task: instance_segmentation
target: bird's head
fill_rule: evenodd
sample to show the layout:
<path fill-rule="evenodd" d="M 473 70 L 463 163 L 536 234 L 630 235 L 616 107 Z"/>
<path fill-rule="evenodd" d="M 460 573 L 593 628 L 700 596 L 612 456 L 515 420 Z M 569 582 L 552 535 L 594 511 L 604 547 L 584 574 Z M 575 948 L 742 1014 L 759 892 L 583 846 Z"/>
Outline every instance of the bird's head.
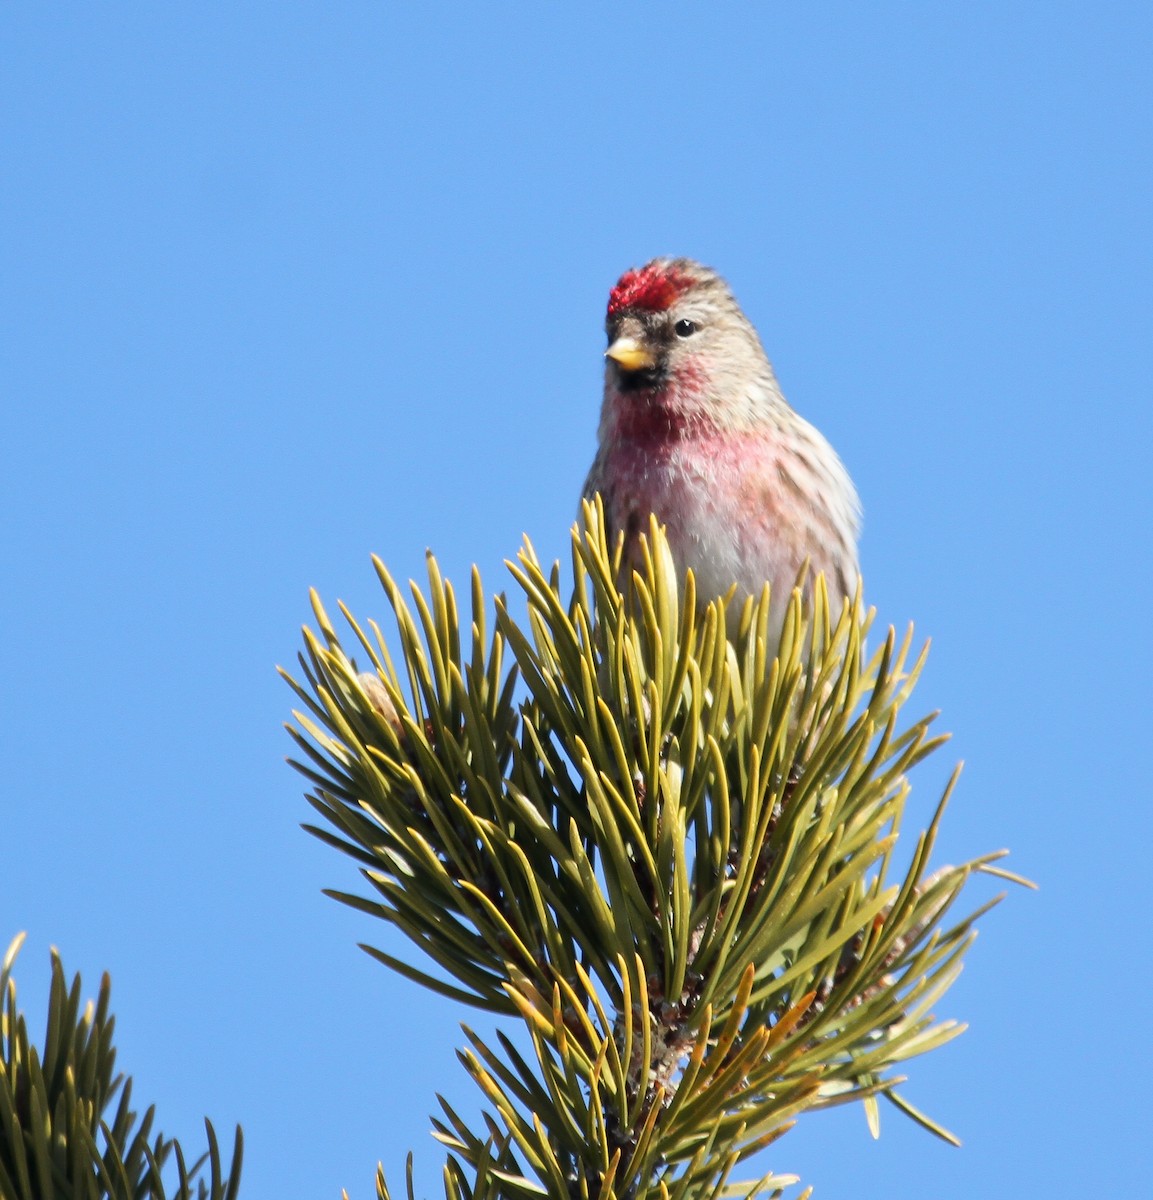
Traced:
<path fill-rule="evenodd" d="M 740 309 L 723 279 L 709 268 L 686 258 L 659 258 L 625 273 L 611 291 L 606 318 L 606 400 L 618 405 L 658 405 L 689 420 L 729 426 L 747 423 L 749 404 L 768 381 L 775 392 L 772 373 L 757 334 Z"/>

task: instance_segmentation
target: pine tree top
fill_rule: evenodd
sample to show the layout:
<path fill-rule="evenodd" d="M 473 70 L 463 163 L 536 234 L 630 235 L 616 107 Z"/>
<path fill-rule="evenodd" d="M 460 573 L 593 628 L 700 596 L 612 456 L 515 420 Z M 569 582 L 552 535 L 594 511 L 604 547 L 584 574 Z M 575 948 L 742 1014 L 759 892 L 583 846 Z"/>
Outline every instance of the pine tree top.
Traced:
<path fill-rule="evenodd" d="M 944 1138 L 956 1140 L 897 1094 L 898 1065 L 955 1037 L 964 1027 L 930 1012 L 958 974 L 978 917 L 1002 897 L 950 922 L 952 906 L 975 872 L 1015 878 L 994 865 L 1003 852 L 930 871 L 930 856 L 956 771 L 928 827 L 897 853 L 911 769 L 947 739 L 931 731 L 933 715 L 901 725 L 899 719 L 926 657 L 891 629 L 868 649 L 873 616 L 858 596 L 831 614 L 822 581 L 793 593 L 779 645 L 768 645 L 769 592 L 745 604 L 736 638 L 728 640 L 723 600 L 698 605 L 691 573 L 678 578 L 661 529 L 652 523 L 643 568 L 621 588 L 598 506 L 589 506 L 572 536 L 571 583 L 562 589 L 560 565 L 545 569 L 528 543 L 509 568 L 528 615 L 516 622 L 504 595 L 489 599 L 475 570 L 466 617 L 430 554 L 427 591 L 411 584 L 409 601 L 378 559 L 375 564 L 395 621 L 392 639 L 340 607 L 354 639 L 347 650 L 315 594 L 316 633 L 306 629 L 294 735 L 320 824 L 309 830 L 359 863 L 367 892 L 329 894 L 400 928 L 424 953 L 419 965 L 366 945 L 372 956 L 429 989 L 524 1022 L 535 1053 L 527 1060 L 502 1033 L 495 1048 L 470 1031 L 462 1058 L 490 1105 L 483 1134 L 471 1130 L 446 1103 L 436 1131 L 450 1149 L 445 1186 L 450 1197 L 683 1197 L 755 1192 L 779 1195 L 791 1176 L 734 1183 L 733 1168 L 784 1133 L 800 1113 L 860 1099 L 875 1130 L 883 1097 Z"/>

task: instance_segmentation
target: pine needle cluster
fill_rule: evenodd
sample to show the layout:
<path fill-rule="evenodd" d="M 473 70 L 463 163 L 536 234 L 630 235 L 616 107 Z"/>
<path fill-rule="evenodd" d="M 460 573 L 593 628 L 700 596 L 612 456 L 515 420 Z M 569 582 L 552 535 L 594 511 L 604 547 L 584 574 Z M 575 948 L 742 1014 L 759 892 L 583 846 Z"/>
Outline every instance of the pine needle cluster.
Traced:
<path fill-rule="evenodd" d="M 818 578 L 811 603 L 795 590 L 778 644 L 769 644 L 769 591 L 745 604 L 736 638 L 727 638 L 724 602 L 698 603 L 691 574 L 679 577 L 656 522 L 647 537 L 644 564 L 622 593 L 599 507 L 588 507 L 572 539 L 570 585 L 526 544 L 510 572 L 527 605 L 527 620 L 514 621 L 503 595 L 490 600 L 474 571 L 467 614 L 429 555 L 427 588 L 402 589 L 378 560 L 375 564 L 396 625 L 391 637 L 340 607 L 353 637 L 347 648 L 315 595 L 316 633 L 306 629 L 294 735 L 320 823 L 310 831 L 358 863 L 366 890 L 331 895 L 400 929 L 424 954 L 414 962 L 366 945 L 374 958 L 427 988 L 524 1024 L 531 1055 L 502 1032 L 488 1042 L 466 1027 L 461 1059 L 485 1097 L 484 1128 L 472 1129 L 444 1100 L 434 1128 L 449 1152 L 444 1174 L 449 1200 L 645 1200 L 781 1194 L 793 1177 L 737 1178 L 736 1167 L 785 1133 L 801 1113 L 860 1100 L 875 1130 L 882 1098 L 947 1139 L 953 1138 L 899 1094 L 901 1064 L 954 1038 L 963 1027 L 931 1012 L 958 974 L 978 917 L 1001 897 L 955 919 L 951 909 L 975 872 L 1012 876 L 994 865 L 1001 853 L 930 871 L 930 856 L 955 773 L 928 827 L 897 852 L 911 769 L 943 743 L 929 716 L 902 726 L 900 715 L 925 658 L 891 630 L 868 649 L 872 617 L 858 597 L 834 614 Z"/>
<path fill-rule="evenodd" d="M 115 1072 L 114 1019 L 110 1011 L 110 980 L 104 974 L 96 1001 L 82 1004 L 80 976 L 67 981 L 59 956 L 53 951 L 46 1033 L 42 1050 L 31 1042 L 23 1013 L 19 1010 L 12 970 L 23 939 L 22 934 L 13 941 L 0 966 L 0 1196 L 5 1200 L 235 1200 L 238 1193 L 243 1144 L 238 1127 L 230 1166 L 226 1164 L 211 1122 L 205 1122 L 209 1149 L 197 1160 L 189 1163 L 179 1142 L 154 1131 L 154 1107 L 139 1115 L 132 1108 L 132 1080 Z"/>

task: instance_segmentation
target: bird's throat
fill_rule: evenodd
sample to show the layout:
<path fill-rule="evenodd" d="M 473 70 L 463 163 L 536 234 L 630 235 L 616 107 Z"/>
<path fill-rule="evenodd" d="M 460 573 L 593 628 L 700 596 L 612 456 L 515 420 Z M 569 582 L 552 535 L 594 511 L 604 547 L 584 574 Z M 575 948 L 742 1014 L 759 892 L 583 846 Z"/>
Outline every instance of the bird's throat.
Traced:
<path fill-rule="evenodd" d="M 686 435 L 689 422 L 685 414 L 659 394 L 633 392 L 619 396 L 616 408 L 615 434 L 622 440 L 641 446 L 665 444 L 682 440 Z"/>

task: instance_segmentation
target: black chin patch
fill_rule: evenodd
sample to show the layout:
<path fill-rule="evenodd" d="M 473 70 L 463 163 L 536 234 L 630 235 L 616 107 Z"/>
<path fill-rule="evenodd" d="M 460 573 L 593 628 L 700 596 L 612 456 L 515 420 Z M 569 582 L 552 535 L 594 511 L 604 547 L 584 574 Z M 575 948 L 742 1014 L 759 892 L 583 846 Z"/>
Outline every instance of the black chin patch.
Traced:
<path fill-rule="evenodd" d="M 663 387 L 667 379 L 667 373 L 657 365 L 656 367 L 633 371 L 618 370 L 619 387 L 622 393 L 631 393 L 658 390 Z"/>

